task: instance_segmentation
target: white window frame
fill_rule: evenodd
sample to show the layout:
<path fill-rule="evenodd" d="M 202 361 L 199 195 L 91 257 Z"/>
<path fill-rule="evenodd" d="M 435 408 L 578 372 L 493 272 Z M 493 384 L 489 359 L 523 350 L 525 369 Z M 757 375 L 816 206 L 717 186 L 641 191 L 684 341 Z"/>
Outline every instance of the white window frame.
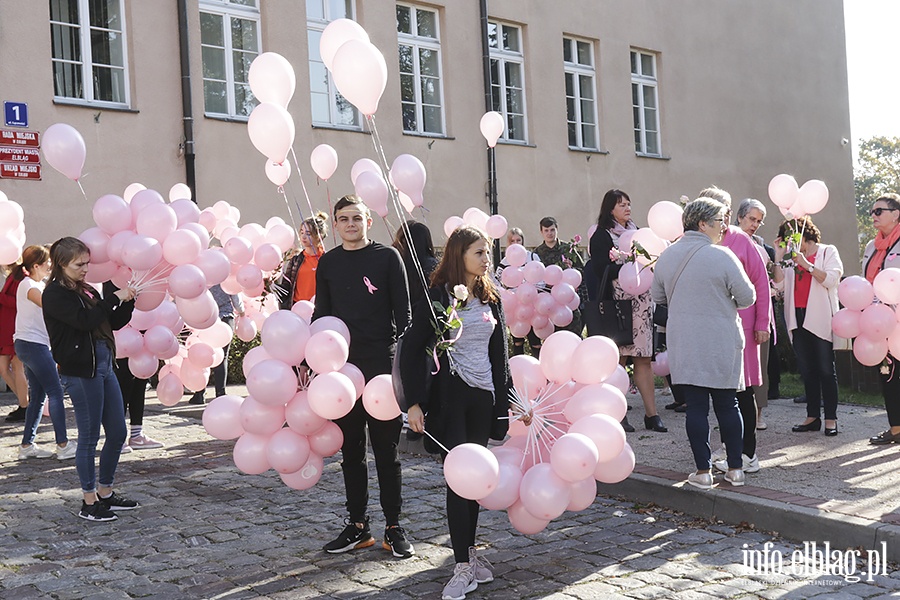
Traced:
<path fill-rule="evenodd" d="M 130 84 L 126 16 L 124 0 L 118 0 L 122 27 L 121 31 L 104 28 L 90 27 L 89 0 L 76 0 L 78 9 L 78 30 L 78 41 L 81 52 L 80 68 L 82 79 L 82 89 L 83 97 L 71 96 L 60 96 L 56 94 L 56 87 L 54 83 L 54 99 L 69 102 L 120 108 L 130 106 Z M 114 65 L 100 65 L 106 68 L 122 69 L 124 75 L 123 83 L 124 93 L 124 100 L 120 102 L 101 100 L 95 99 L 93 68 L 94 64 L 90 37 L 92 30 L 115 31 L 121 36 L 122 66 Z M 53 57 L 52 38 L 51 34 L 51 63 L 57 63 L 80 64 L 77 61 Z M 60 25 L 64 27 L 73 27 L 73 24 L 50 20 L 50 25 Z M 51 69 L 52 76 L 55 77 L 55 70 Z"/>
<path fill-rule="evenodd" d="M 564 52 L 564 74 L 573 78 L 573 85 L 574 121 L 570 120 L 567 107 L 567 140 L 568 138 L 568 124 L 575 124 L 575 142 L 574 146 L 569 140 L 569 147 L 574 149 L 599 150 L 600 144 L 598 118 L 598 95 L 593 41 L 567 36 L 563 36 L 564 45 L 570 46 L 571 61 L 566 61 Z M 585 99 L 581 96 L 581 80 L 584 76 L 589 78 L 593 97 L 589 100 L 592 104 L 592 110 L 588 116 L 592 118 L 592 123 L 586 122 L 582 104 Z M 588 44 L 589 50 L 590 64 L 585 64 L 578 62 L 578 44 Z M 587 145 L 584 140 L 584 127 L 591 127 L 593 131 L 594 145 Z M 570 97 L 567 92 L 566 96 L 567 102 Z"/>
<path fill-rule="evenodd" d="M 633 113 L 637 108 L 637 120 L 634 124 L 633 131 L 638 134 L 635 144 L 636 154 L 655 157 L 662 156 L 660 124 L 660 110 L 658 90 L 658 67 L 657 54 L 632 48 L 630 58 L 637 68 L 637 73 L 632 66 L 631 82 L 632 86 L 632 97 L 634 98 L 634 86 L 638 86 L 637 103 L 632 102 Z M 646 120 L 646 109 L 644 101 L 645 90 L 652 90 L 655 105 L 654 114 L 653 130 L 649 129 Z M 643 74 L 642 57 L 647 56 L 652 59 L 653 74 Z M 648 140 L 651 135 L 655 135 L 656 153 L 648 150 Z M 636 54 L 637 61 L 633 60 Z"/>
<path fill-rule="evenodd" d="M 407 3 L 397 3 L 396 6 L 408 8 L 410 12 L 410 19 L 411 31 L 416 33 L 402 33 L 398 31 L 398 56 L 400 46 L 408 46 L 412 48 L 413 64 L 414 98 L 416 117 L 416 129 L 407 129 L 406 124 L 402 122 L 403 132 L 408 133 L 439 136 L 446 135 L 446 112 L 444 98 L 444 81 L 442 67 L 440 15 L 438 10 Z M 440 131 L 425 131 L 424 110 L 425 106 L 422 94 L 423 77 L 420 63 L 420 53 L 423 49 L 432 51 L 437 55 L 438 77 L 426 76 L 433 79 L 437 79 L 440 89 L 438 95 L 440 104 L 436 105 L 440 110 Z M 434 13 L 435 32 L 436 38 L 423 37 L 418 35 L 418 11 Z M 403 119 L 402 114 L 403 105 L 410 102 L 402 100 L 402 86 L 401 88 L 401 123 Z M 430 107 L 436 106 L 429 103 Z"/>
<path fill-rule="evenodd" d="M 238 114 L 236 107 L 234 65 L 233 55 L 234 49 L 232 43 L 230 20 L 236 18 L 256 22 L 257 41 L 256 56 L 261 53 L 262 36 L 260 14 L 257 0 L 254 7 L 233 3 L 228 0 L 199 0 L 199 12 L 212 14 L 223 17 L 223 24 L 225 61 L 227 113 L 209 111 L 206 105 L 205 83 L 209 78 L 202 77 L 204 84 L 204 114 L 208 116 L 247 120 L 249 115 Z M 201 62 L 202 60 L 202 48 L 207 46 L 203 44 L 201 39 Z"/>
<path fill-rule="evenodd" d="M 309 61 L 310 82 L 313 76 L 312 69 L 313 62 L 321 65 L 326 74 L 326 80 L 329 111 L 328 120 L 318 119 L 314 113 L 312 98 L 313 91 L 310 84 L 311 118 L 314 125 L 345 129 L 362 130 L 360 114 L 356 107 L 348 102 L 353 112 L 354 120 L 352 124 L 344 123 L 339 120 L 338 98 L 342 97 L 336 87 L 331 76 L 320 59 L 314 59 L 310 52 Z M 347 18 L 355 21 L 356 9 L 356 1 L 350 2 L 350 15 L 332 15 L 330 9 L 331 3 L 327 0 L 317 0 L 322 6 L 322 12 L 325 18 L 311 17 L 307 12 L 307 32 L 309 41 L 311 31 L 321 34 L 330 22 L 338 18 Z"/>
<path fill-rule="evenodd" d="M 507 27 L 517 29 L 520 51 L 514 51 L 498 47 L 489 47 L 489 61 L 498 61 L 499 82 L 491 81 L 491 97 L 493 103 L 493 90 L 495 85 L 499 87 L 500 105 L 493 108 L 503 116 L 506 125 L 500 139 L 511 143 L 528 144 L 528 119 L 525 80 L 524 52 L 522 48 L 524 44 L 523 28 L 518 25 L 495 20 L 489 20 L 489 26 L 496 26 L 501 33 L 498 37 L 498 43 L 502 44 L 502 28 Z M 510 115 L 507 104 L 507 94 L 508 86 L 506 80 L 506 64 L 514 64 L 518 66 L 522 83 L 522 108 L 523 138 L 510 138 Z"/>

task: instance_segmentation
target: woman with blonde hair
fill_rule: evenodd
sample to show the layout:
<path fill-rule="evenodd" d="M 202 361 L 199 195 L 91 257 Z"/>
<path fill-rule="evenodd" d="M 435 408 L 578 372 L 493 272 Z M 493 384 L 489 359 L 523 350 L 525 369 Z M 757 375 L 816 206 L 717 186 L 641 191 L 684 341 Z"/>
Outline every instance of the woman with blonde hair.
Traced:
<path fill-rule="evenodd" d="M 300 251 L 285 262 L 282 272 L 280 299 L 280 308 L 290 310 L 294 303 L 303 300 L 310 300 L 315 296 L 316 284 L 316 271 L 319 260 L 325 252 L 324 241 L 328 234 L 326 226 L 328 215 L 323 212 L 319 212 L 304 220 L 298 229 L 298 235 L 300 242 Z"/>

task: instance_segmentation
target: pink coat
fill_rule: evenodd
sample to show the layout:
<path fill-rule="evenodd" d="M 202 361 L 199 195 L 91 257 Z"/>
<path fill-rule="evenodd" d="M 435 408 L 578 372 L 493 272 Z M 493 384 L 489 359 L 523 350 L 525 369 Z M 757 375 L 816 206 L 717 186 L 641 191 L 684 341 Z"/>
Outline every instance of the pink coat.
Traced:
<path fill-rule="evenodd" d="M 738 258 L 756 291 L 756 302 L 749 307 L 739 311 L 745 338 L 743 357 L 744 361 L 744 378 L 746 386 L 758 386 L 762 384 L 759 345 L 755 343 L 755 331 L 769 331 L 773 316 L 770 303 L 769 281 L 766 265 L 756 245 L 748 235 L 736 226 L 730 226 L 723 238 L 722 245 L 729 248 Z"/>

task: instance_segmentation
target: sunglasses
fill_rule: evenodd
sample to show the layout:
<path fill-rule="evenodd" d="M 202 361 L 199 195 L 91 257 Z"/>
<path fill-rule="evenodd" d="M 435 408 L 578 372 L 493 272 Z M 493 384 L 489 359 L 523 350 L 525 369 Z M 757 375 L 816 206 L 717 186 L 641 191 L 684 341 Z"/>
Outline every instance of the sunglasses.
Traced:
<path fill-rule="evenodd" d="M 883 212 L 888 211 L 895 211 L 900 210 L 900 209 L 894 208 L 884 208 L 880 207 L 871 210 L 869 215 L 877 216 L 881 216 Z"/>

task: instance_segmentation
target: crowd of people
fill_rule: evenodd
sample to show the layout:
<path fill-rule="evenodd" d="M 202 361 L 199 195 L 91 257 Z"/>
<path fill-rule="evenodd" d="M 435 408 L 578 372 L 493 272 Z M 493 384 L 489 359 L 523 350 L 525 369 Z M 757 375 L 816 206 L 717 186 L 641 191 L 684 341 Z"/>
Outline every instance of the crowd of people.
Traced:
<path fill-rule="evenodd" d="M 833 350 L 847 346 L 830 328 L 844 266 L 836 248 L 821 241 L 821 233 L 809 217 L 784 221 L 770 246 L 757 233 L 767 215 L 763 203 L 745 199 L 733 214 L 730 194 L 712 186 L 683 207 L 684 235 L 653 259 L 654 279 L 649 291 L 631 295 L 619 282 L 620 269 L 636 255 L 622 241 L 636 229 L 629 194 L 616 188 L 604 194 L 586 260 L 575 243 L 560 242 L 558 221 L 549 215 L 538 222 L 542 241 L 526 259 L 582 271 L 581 304 L 566 329 L 581 335 L 603 334 L 591 316 L 595 302 L 631 299 L 631 336 L 620 347 L 621 363 L 633 367 L 633 383 L 643 402 L 645 429 L 660 433 L 668 432 L 658 412 L 651 361 L 659 351 L 668 351 L 673 410 L 686 412 L 685 428 L 695 467 L 686 482 L 705 490 L 715 485 L 714 468 L 733 486 L 745 485 L 745 474 L 758 471 L 756 431 L 767 429 L 761 415 L 767 400 L 778 396 L 778 360 L 773 343 L 775 296 L 784 295 L 784 318 L 806 394 L 807 418 L 792 431 L 838 433 L 838 397 Z M 541 354 L 539 336 L 510 337 L 502 308 L 500 274 L 507 264 L 491 265 L 492 240 L 476 227 L 465 225 L 452 232 L 439 259 L 426 224 L 404 221 L 390 247 L 369 239 L 372 215 L 360 198 L 350 195 L 336 202 L 332 215 L 318 213 L 300 223 L 300 251 L 286 258 L 278 286 L 281 308 L 314 298 L 313 320 L 328 316 L 340 318 L 350 330 L 349 359 L 368 379 L 398 372 L 407 402 L 410 432 L 431 437 L 443 455 L 459 444 L 502 440 L 508 432 L 511 381 L 508 352 Z M 62 238 L 49 247 L 29 246 L 0 291 L 0 371 L 19 403 L 7 420 L 25 421 L 19 457 L 74 458 L 84 500 L 78 516 L 93 521 L 115 520 L 117 511 L 136 509 L 140 504 L 112 490 L 121 452 L 162 446 L 142 432 L 145 380 L 132 377 L 125 364 L 116 366 L 114 330 L 127 325 L 134 308 L 135 289 L 105 285 L 102 293 L 84 282 L 91 252 L 76 238 Z M 374 454 L 384 526 L 382 546 L 400 559 L 416 552 L 401 523 L 402 481 L 398 444 L 404 418 L 377 420 L 357 402 L 349 414 L 335 421 L 343 433 L 342 460 L 346 514 L 343 529 L 322 548 L 332 554 L 375 545 L 368 509 L 367 439 Z M 455 566 L 442 598 L 460 600 L 479 585 L 493 580 L 492 565 L 475 550 L 479 505 L 446 488 L 447 519 Z M 900 266 L 900 196 L 889 194 L 878 199 L 871 213 L 878 234 L 866 249 L 863 270 L 870 282 L 883 268 Z M 889 372 L 882 375 L 890 429 L 869 439 L 872 444 L 900 443 L 900 383 Z M 47 400 L 56 440 L 55 453 L 34 444 L 41 413 Z M 218 289 L 219 317 L 231 324 L 244 305 Z M 63 389 L 71 399 L 78 432 L 77 443 L 66 435 Z M 710 443 L 709 403 L 718 419 L 722 448 L 713 453 Z M 525 244 L 523 229 L 510 228 L 506 244 Z M 325 251 L 329 216 L 337 239 L 335 247 Z M 439 307 L 457 306 L 458 322 L 448 322 Z M 215 378 L 216 395 L 225 394 L 224 366 Z M 101 428 L 106 433 L 97 471 L 95 463 Z M 453 353 L 439 351 L 440 341 L 453 340 Z M 205 403 L 202 390 L 191 402 Z M 125 410 L 131 415 L 131 431 L 126 427 Z M 426 361 L 437 356 L 436 372 Z M 626 416 L 621 426 L 634 432 Z"/>

